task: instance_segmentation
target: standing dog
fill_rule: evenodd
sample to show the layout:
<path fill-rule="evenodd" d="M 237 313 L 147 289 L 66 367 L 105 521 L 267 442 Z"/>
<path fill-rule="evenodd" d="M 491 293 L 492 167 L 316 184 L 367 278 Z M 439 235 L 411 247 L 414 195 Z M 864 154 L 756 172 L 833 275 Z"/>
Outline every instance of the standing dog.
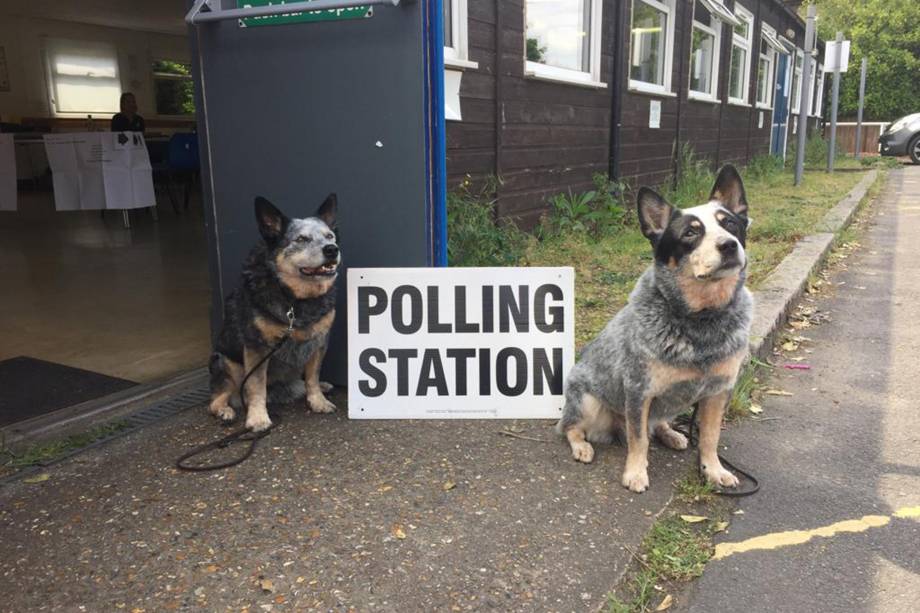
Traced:
<path fill-rule="evenodd" d="M 735 488 L 739 480 L 722 466 L 716 454 L 722 418 L 739 370 L 747 355 L 753 304 L 751 293 L 744 287 L 746 265 L 745 242 L 748 223 L 748 205 L 741 177 L 730 164 L 721 169 L 707 204 L 683 210 L 674 208 L 652 189 L 642 188 L 638 194 L 638 214 L 642 231 L 654 249 L 654 264 L 643 273 L 625 306 L 585 350 L 566 381 L 566 405 L 557 429 L 566 436 L 576 461 L 591 462 L 595 453 L 590 441 L 609 441 L 616 430 L 625 429 L 628 451 L 621 484 L 637 493 L 648 489 L 647 456 L 650 434 L 672 449 L 686 449 L 688 439 L 670 427 L 669 420 L 695 403 L 699 403 L 700 432 L 699 457 L 702 471 L 711 483 Z"/>
<path fill-rule="evenodd" d="M 334 230 L 337 206 L 336 195 L 331 193 L 312 218 L 290 219 L 264 198 L 255 199 L 255 214 L 262 240 L 251 251 L 243 267 L 240 287 L 230 294 L 225 303 L 225 319 L 210 363 L 211 391 L 210 413 L 226 421 L 235 419 L 234 404 L 239 405 L 236 393 L 244 378 L 287 334 L 291 337 L 267 362 L 263 362 L 249 377 L 242 392 L 248 405 L 245 427 L 257 432 L 268 429 L 272 425 L 267 411 L 266 401 L 285 402 L 305 395 L 309 409 L 326 414 L 336 409 L 325 397 L 318 376 L 327 345 L 328 334 L 335 316 L 335 284 L 341 257 Z"/>

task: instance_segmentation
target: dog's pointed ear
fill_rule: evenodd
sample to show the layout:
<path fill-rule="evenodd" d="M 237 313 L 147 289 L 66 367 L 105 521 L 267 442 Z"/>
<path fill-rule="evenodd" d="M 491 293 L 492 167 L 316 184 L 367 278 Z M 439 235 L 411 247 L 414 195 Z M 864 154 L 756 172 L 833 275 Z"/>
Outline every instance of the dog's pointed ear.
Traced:
<path fill-rule="evenodd" d="M 748 204 L 741 176 L 733 165 L 727 164 L 720 171 L 710 195 L 710 200 L 718 201 L 728 210 L 737 215 L 746 218 L 748 211 Z"/>
<path fill-rule="evenodd" d="M 337 208 L 337 195 L 334 193 L 330 193 L 317 211 L 316 216 L 326 223 L 330 228 L 334 228 L 336 224 Z"/>
<path fill-rule="evenodd" d="M 658 193 L 648 187 L 641 187 L 637 196 L 638 216 L 642 233 L 649 240 L 656 243 L 667 227 L 674 210 Z"/>
<path fill-rule="evenodd" d="M 281 211 L 265 198 L 259 196 L 255 198 L 255 211 L 257 223 L 260 233 L 265 241 L 270 244 L 280 239 L 284 234 L 287 229 L 290 220 Z"/>

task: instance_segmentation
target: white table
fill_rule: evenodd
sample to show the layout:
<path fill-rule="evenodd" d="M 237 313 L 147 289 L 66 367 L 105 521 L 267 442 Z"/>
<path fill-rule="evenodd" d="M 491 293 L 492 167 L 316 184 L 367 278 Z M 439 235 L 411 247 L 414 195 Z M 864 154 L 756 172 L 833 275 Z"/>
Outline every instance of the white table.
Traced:
<path fill-rule="evenodd" d="M 43 136 L 47 157 L 52 172 L 56 210 L 60 211 L 77 210 L 99 210 L 122 209 L 125 226 L 130 227 L 128 210 L 151 207 L 155 217 L 156 203 L 149 155 L 142 133 L 126 132 L 87 132 L 83 133 L 47 134 Z"/>

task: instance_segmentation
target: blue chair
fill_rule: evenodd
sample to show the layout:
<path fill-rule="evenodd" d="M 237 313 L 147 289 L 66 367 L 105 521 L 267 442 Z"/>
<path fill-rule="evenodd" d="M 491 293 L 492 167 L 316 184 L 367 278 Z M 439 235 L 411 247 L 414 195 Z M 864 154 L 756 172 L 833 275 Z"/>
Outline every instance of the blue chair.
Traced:
<path fill-rule="evenodd" d="M 184 195 L 183 210 L 189 210 L 189 195 L 200 170 L 199 152 L 197 134 L 193 133 L 175 133 L 170 138 L 167 145 L 165 159 L 158 162 L 151 161 L 154 172 L 165 174 L 167 181 L 167 192 L 174 211 L 179 214 L 179 208 L 173 193 L 173 185 L 179 177 L 184 184 Z"/>

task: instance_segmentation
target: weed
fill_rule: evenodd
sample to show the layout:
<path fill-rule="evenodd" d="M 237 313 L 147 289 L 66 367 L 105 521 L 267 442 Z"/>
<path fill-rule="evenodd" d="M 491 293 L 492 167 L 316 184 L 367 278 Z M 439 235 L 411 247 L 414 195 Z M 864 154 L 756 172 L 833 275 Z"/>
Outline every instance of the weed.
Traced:
<path fill-rule="evenodd" d="M 694 466 L 685 476 L 674 483 L 675 491 L 677 497 L 680 501 L 688 504 L 701 502 L 706 503 L 710 502 L 713 498 L 714 494 L 714 489 L 712 484 L 701 477 L 698 469 Z"/>
<path fill-rule="evenodd" d="M 664 197 L 672 203 L 682 207 L 697 205 L 707 200 L 715 178 L 707 159 L 698 158 L 689 143 L 685 143 L 680 150 L 677 162 L 677 171 L 670 187 L 664 190 Z"/>
<path fill-rule="evenodd" d="M 451 266 L 506 266 L 518 264 L 529 237 L 510 222 L 493 220 L 496 181 L 489 181 L 477 192 L 471 191 L 469 178 L 457 190 L 447 193 L 448 261 Z"/>
<path fill-rule="evenodd" d="M 125 421 L 117 421 L 96 427 L 85 432 L 54 441 L 37 445 L 33 445 L 20 454 L 16 454 L 9 450 L 2 450 L 10 458 L 2 465 L 8 468 L 15 469 L 41 465 L 71 451 L 85 447 L 98 440 L 122 430 L 129 426 Z"/>
<path fill-rule="evenodd" d="M 592 177 L 595 189 L 574 195 L 571 190 L 564 194 L 558 194 L 550 199 L 551 211 L 542 224 L 542 234 L 544 238 L 566 234 L 586 234 L 596 239 L 603 235 L 615 233 L 622 229 L 626 214 L 626 210 L 623 205 L 622 198 L 626 190 L 625 184 L 620 182 L 611 182 L 606 174 L 597 173 Z"/>
<path fill-rule="evenodd" d="M 783 167 L 783 161 L 781 157 L 768 154 L 763 154 L 753 157 L 745 168 L 744 174 L 747 179 L 761 180 L 773 177 L 782 173 Z"/>

